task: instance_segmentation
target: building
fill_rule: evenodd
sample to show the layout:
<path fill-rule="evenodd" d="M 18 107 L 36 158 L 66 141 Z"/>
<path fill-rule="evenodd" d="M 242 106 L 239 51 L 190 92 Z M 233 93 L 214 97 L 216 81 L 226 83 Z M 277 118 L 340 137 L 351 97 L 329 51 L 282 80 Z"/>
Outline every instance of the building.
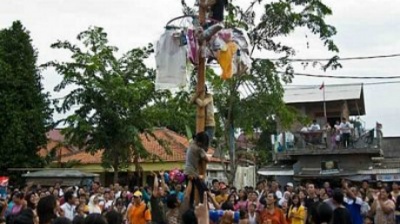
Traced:
<path fill-rule="evenodd" d="M 189 146 L 189 142 L 187 138 L 168 129 L 164 128 L 155 128 L 153 134 L 160 140 L 164 141 L 169 146 L 168 150 L 161 146 L 157 140 L 150 136 L 140 135 L 145 148 L 150 155 L 149 158 L 143 159 L 139 161 L 143 175 L 139 175 L 136 171 L 134 162 L 130 163 L 126 169 L 122 169 L 119 175 L 121 183 L 125 183 L 132 182 L 136 185 L 152 182 L 152 179 L 149 174 L 154 171 L 178 169 L 183 169 L 185 164 L 186 150 Z M 113 170 L 102 167 L 102 156 L 103 150 L 100 150 L 93 154 L 88 153 L 73 146 L 68 145 L 65 141 L 64 137 L 58 128 L 47 133 L 48 141 L 47 146 L 39 150 L 39 154 L 43 157 L 49 156 L 49 154 L 54 153 L 52 167 L 65 167 L 67 163 L 72 168 L 85 172 L 99 174 L 101 182 L 105 184 L 111 183 L 113 179 Z M 226 166 L 227 162 L 223 162 L 217 158 L 211 157 L 211 161 L 208 165 L 207 172 L 208 179 L 215 177 L 224 178 L 224 165 Z M 214 150 L 210 148 L 208 154 L 213 154 Z"/>
<path fill-rule="evenodd" d="M 279 127 L 278 135 L 271 137 L 275 144 L 273 155 L 273 164 L 258 171 L 259 175 L 274 176 L 284 182 L 292 179 L 299 181 L 314 179 L 318 180 L 346 178 L 357 181 L 365 179 L 374 179 L 377 171 L 377 162 L 383 155 L 380 142 L 381 134 L 379 124 L 378 129 L 374 127 L 366 128 L 364 123 L 359 119 L 350 120 L 353 116 L 357 118 L 366 114 L 364 98 L 363 85 L 326 85 L 321 89 L 317 86 L 313 88 L 286 88 L 284 99 L 287 105 L 292 107 L 309 120 L 315 120 L 319 128 L 312 128 L 309 123 L 296 122 L 287 131 Z M 348 148 L 341 143 L 337 145 L 335 139 L 340 134 L 334 129 L 335 122 L 340 121 L 343 117 L 350 121 L 351 135 Z M 330 128 L 325 125 L 329 124 Z"/>

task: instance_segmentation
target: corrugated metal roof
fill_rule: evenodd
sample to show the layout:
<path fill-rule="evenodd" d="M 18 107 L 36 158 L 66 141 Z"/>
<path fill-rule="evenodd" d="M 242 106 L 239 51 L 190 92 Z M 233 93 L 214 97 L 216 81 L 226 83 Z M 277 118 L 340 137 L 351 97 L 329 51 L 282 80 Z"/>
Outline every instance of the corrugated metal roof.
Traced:
<path fill-rule="evenodd" d="M 319 86 L 315 86 L 315 88 L 289 87 L 285 89 L 284 99 L 285 103 L 291 104 L 295 103 L 316 102 L 323 102 L 323 90 L 319 90 Z M 351 100 L 352 99 L 360 99 L 361 95 L 362 88 L 362 84 L 352 85 L 325 85 L 325 101 Z"/>
<path fill-rule="evenodd" d="M 372 169 L 368 170 L 361 170 L 357 172 L 362 175 L 373 174 L 396 174 L 400 173 L 400 169 Z"/>
<path fill-rule="evenodd" d="M 271 170 L 263 169 L 265 170 L 260 170 L 257 172 L 259 175 L 268 176 L 292 176 L 294 175 L 294 171 L 292 170 Z"/>

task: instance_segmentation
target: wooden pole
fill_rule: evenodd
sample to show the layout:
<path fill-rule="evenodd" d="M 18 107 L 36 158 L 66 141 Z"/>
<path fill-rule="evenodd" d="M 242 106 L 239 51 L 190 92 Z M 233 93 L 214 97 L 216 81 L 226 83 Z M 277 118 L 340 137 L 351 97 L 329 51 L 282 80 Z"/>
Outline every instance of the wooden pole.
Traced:
<path fill-rule="evenodd" d="M 204 49 L 206 44 L 206 41 L 203 37 L 199 43 L 199 49 L 197 53 L 198 55 L 198 67 L 197 80 L 196 91 L 200 99 L 204 101 L 205 93 L 205 76 L 206 68 L 205 64 L 206 61 Z M 205 112 L 206 108 L 201 106 L 197 105 L 196 120 L 196 133 L 205 131 L 205 119 L 206 114 Z M 201 27 L 204 27 L 206 20 L 206 13 L 207 7 L 204 0 L 200 0 L 199 9 L 199 22 Z M 205 160 L 200 160 L 199 169 L 199 177 L 205 180 L 206 176 L 206 170 L 207 164 Z M 196 206 L 200 203 L 200 199 L 199 190 L 193 185 L 195 191 L 194 196 L 194 200 Z"/>
<path fill-rule="evenodd" d="M 198 67 L 197 82 L 196 91 L 199 97 L 203 100 L 205 96 L 205 73 L 206 69 L 205 68 L 205 55 L 203 55 L 203 49 L 205 46 L 205 40 L 202 40 L 199 44 L 199 49 L 197 53 L 198 55 Z M 205 107 L 203 107 L 197 106 L 196 121 L 196 133 L 203 132 L 205 129 Z M 199 9 L 199 20 L 200 26 L 204 26 L 206 21 L 206 7 L 204 4 L 200 4 Z M 201 3 L 204 3 L 204 0 L 201 0 Z"/>

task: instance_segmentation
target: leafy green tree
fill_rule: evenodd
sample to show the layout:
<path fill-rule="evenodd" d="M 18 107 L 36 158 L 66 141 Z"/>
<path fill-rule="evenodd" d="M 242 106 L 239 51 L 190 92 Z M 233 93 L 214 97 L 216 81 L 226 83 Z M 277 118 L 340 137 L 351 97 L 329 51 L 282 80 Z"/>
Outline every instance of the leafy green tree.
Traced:
<path fill-rule="evenodd" d="M 59 121 L 66 125 L 64 132 L 70 143 L 84 148 L 89 152 L 93 153 L 99 150 L 104 150 L 102 159 L 104 167 L 112 167 L 114 171 L 114 182 L 118 181 L 118 170 L 126 167 L 128 163 L 133 162 L 138 166 L 139 158 L 145 158 L 148 154 L 143 145 L 139 134 L 145 133 L 154 137 L 151 131 L 157 120 L 162 119 L 161 114 L 149 113 L 143 113 L 144 109 L 157 100 L 164 93 L 155 91 L 155 71 L 147 68 L 144 62 L 153 51 L 152 46 L 130 50 L 121 57 L 117 58 L 117 48 L 108 44 L 107 35 L 101 27 L 93 27 L 79 34 L 77 38 L 82 46 L 81 48 L 67 41 L 59 41 L 51 46 L 57 49 L 67 49 L 71 54 L 71 59 L 64 62 L 51 61 L 45 65 L 53 67 L 63 76 L 62 82 L 55 87 L 55 91 L 60 91 L 68 87 L 74 88 L 57 106 L 57 110 L 64 113 L 72 110 L 73 114 Z"/>
<path fill-rule="evenodd" d="M 332 38 L 336 33 L 336 29 L 325 22 L 325 17 L 332 14 L 331 9 L 320 0 L 286 0 L 276 1 L 254 0 L 249 3 L 248 9 L 244 9 L 231 0 L 227 8 L 228 13 L 225 18 L 225 26 L 229 28 L 241 28 L 246 31 L 251 43 L 250 54 L 251 58 L 255 50 L 259 51 L 275 53 L 280 59 L 276 61 L 252 58 L 252 68 L 249 73 L 236 76 L 229 80 L 223 81 L 209 70 L 207 79 L 214 92 L 214 102 L 218 112 L 217 116 L 221 124 L 222 134 L 219 143 L 215 146 L 230 154 L 230 169 L 225 171 L 230 185 L 234 182 L 237 165 L 235 158 L 235 145 L 231 144 L 234 140 L 233 131 L 239 128 L 248 133 L 256 130 L 260 130 L 265 133 L 274 133 L 273 126 L 269 124 L 271 119 L 279 120 L 278 128 L 285 129 L 297 118 L 296 111 L 286 106 L 283 100 L 284 89 L 282 83 L 291 81 L 293 77 L 294 67 L 289 59 L 296 54 L 295 48 L 277 41 L 277 38 L 292 35 L 297 28 L 307 28 L 312 34 L 317 35 L 329 51 L 338 52 L 338 48 L 334 43 Z M 338 57 L 334 56 L 327 64 L 310 63 L 314 66 L 320 66 L 325 70 L 329 68 L 335 69 L 341 66 L 337 61 Z M 256 148 L 259 154 L 262 150 L 268 150 L 261 147 L 267 138 L 262 138 Z M 193 13 L 195 10 L 189 8 L 183 0 L 184 13 Z M 260 16 L 256 14 L 255 8 L 262 9 Z"/>
<path fill-rule="evenodd" d="M 29 32 L 23 26 L 20 21 L 15 21 L 10 28 L 0 30 L 0 156 L 0 175 L 9 175 L 8 168 L 23 168 L 42 167 L 44 164 L 38 153 L 39 148 L 47 143 L 46 133 L 52 122 L 52 111 L 49 106 L 48 94 L 43 92 L 40 73 L 36 64 L 37 60 L 37 52 L 33 47 Z"/>

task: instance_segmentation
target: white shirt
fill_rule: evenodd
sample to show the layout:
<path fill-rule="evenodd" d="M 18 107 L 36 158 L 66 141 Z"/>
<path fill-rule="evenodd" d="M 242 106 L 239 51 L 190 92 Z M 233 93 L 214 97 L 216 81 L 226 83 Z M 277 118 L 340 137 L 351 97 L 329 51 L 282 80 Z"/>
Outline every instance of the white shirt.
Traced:
<path fill-rule="evenodd" d="M 283 196 L 281 191 L 279 190 L 278 189 L 275 193 L 278 199 L 282 199 Z"/>
<path fill-rule="evenodd" d="M 351 126 L 349 122 L 345 122 L 344 124 L 343 121 L 340 125 L 341 134 L 342 133 L 351 133 Z"/>
<path fill-rule="evenodd" d="M 76 207 L 75 205 L 71 205 L 68 203 L 64 203 L 61 207 L 62 210 L 64 211 L 65 217 L 72 221 L 74 219 L 75 215 L 75 207 Z"/>
<path fill-rule="evenodd" d="M 310 130 L 313 131 L 321 130 L 320 129 L 320 125 L 316 123 L 314 125 L 313 123 L 310 127 Z"/>
<path fill-rule="evenodd" d="M 359 197 L 356 197 L 354 201 L 353 199 L 346 197 L 344 197 L 344 202 L 348 204 L 352 204 L 355 203 L 359 205 L 362 205 L 363 204 L 363 200 Z"/>

